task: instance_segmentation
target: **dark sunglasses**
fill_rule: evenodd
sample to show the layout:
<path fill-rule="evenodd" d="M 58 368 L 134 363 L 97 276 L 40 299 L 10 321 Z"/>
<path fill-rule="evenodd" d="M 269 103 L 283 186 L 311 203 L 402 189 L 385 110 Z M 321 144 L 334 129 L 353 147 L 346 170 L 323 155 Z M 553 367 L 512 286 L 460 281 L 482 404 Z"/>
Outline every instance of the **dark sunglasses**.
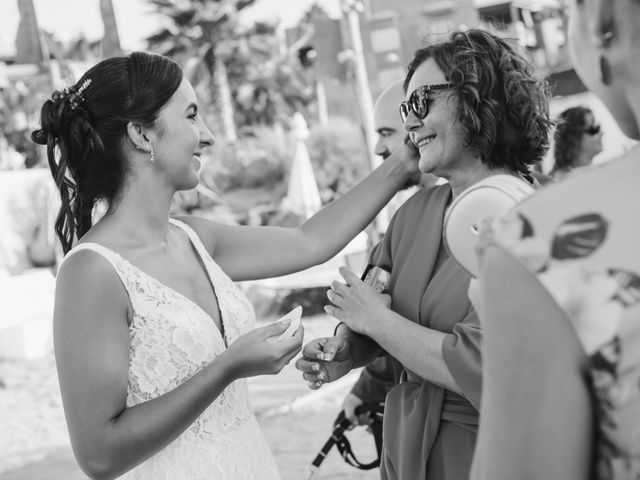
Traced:
<path fill-rule="evenodd" d="M 445 84 L 425 85 L 419 87 L 411 93 L 408 101 L 404 101 L 400 103 L 399 109 L 402 122 L 405 123 L 410 112 L 413 112 L 416 117 L 423 120 L 429 113 L 429 92 L 448 89 L 452 87 L 452 83 L 443 83 Z"/>
<path fill-rule="evenodd" d="M 594 125 L 584 130 L 584 133 L 589 134 L 587 135 L 593 136 L 599 133 L 601 129 L 600 125 Z"/>

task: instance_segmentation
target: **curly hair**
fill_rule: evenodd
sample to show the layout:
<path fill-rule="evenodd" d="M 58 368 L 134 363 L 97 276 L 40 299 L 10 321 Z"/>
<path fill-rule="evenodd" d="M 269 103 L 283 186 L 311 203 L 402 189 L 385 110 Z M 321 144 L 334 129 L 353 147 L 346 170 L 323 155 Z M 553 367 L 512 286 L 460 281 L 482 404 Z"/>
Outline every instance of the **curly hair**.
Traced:
<path fill-rule="evenodd" d="M 176 63 L 167 58 L 142 52 L 135 52 L 125 57 L 116 57 L 104 60 L 88 70 L 76 84 L 62 91 L 56 91 L 42 106 L 40 120 L 41 128 L 32 132 L 31 137 L 34 142 L 46 146 L 48 163 L 61 197 L 61 206 L 55 224 L 56 233 L 62 244 L 64 253 L 69 251 L 75 239 L 83 236 L 92 226 L 91 210 L 98 199 L 103 199 L 111 204 L 122 189 L 129 169 L 123 145 L 128 122 L 137 122 L 145 126 L 154 124 L 161 110 L 181 84 L 183 72 Z"/>
<path fill-rule="evenodd" d="M 549 93 L 548 84 L 535 76 L 533 66 L 523 54 L 507 41 L 483 30 L 472 29 L 464 31 L 454 31 L 447 40 L 418 49 L 409 65 L 404 84 L 405 92 L 412 76 L 420 65 L 432 57 L 444 74 L 458 100 L 458 117 L 463 129 L 466 147 L 477 153 L 482 161 L 491 168 L 503 168 L 514 172 L 529 173 L 529 166 L 540 162 L 549 147 L 549 133 L 552 123 L 549 117 Z"/>
<path fill-rule="evenodd" d="M 554 133 L 554 165 L 552 170 L 552 174 L 558 171 L 566 171 L 576 167 L 575 162 L 579 158 L 579 154 L 585 129 L 588 127 L 588 120 L 589 116 L 593 116 L 593 112 L 587 107 L 578 106 L 567 109 L 560 114 L 556 123 L 556 129 Z"/>

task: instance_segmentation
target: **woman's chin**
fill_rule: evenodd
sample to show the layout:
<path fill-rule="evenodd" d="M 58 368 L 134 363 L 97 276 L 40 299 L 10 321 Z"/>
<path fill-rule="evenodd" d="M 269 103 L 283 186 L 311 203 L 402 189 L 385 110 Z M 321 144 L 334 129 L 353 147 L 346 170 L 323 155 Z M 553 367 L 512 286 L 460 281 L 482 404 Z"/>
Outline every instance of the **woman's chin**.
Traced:
<path fill-rule="evenodd" d="M 179 190 L 190 190 L 196 187 L 199 183 L 199 176 L 197 172 L 191 172 L 191 176 L 190 174 L 189 177 L 184 179 L 184 180 L 178 189 Z"/>
<path fill-rule="evenodd" d="M 427 157 L 421 155 L 419 160 L 418 167 L 421 173 L 426 174 L 432 174 L 433 172 L 433 166 L 429 161 Z"/>

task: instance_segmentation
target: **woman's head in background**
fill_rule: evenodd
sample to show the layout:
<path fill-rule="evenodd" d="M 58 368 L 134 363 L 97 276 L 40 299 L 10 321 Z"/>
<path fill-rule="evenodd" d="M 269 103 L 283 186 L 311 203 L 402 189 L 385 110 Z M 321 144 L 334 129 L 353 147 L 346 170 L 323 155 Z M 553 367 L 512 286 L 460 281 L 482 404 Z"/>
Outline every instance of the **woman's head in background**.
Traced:
<path fill-rule="evenodd" d="M 602 151 L 602 131 L 591 110 L 586 107 L 578 106 L 564 110 L 558 117 L 556 121 L 556 129 L 554 133 L 554 166 L 551 173 L 567 172 L 575 168 L 591 164 L 594 156 Z"/>

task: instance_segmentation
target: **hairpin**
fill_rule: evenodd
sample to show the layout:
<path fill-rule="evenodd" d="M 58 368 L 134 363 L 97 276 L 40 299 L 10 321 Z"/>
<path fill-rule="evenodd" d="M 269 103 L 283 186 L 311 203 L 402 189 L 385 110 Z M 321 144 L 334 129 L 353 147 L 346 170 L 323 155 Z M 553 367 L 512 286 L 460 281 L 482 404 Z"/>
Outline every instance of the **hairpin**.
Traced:
<path fill-rule="evenodd" d="M 60 91 L 57 90 L 53 92 L 52 96 L 52 100 L 55 102 L 63 100 L 67 100 L 72 110 L 85 100 L 83 94 L 93 81 L 90 79 L 86 79 L 78 88 L 75 84 Z"/>

